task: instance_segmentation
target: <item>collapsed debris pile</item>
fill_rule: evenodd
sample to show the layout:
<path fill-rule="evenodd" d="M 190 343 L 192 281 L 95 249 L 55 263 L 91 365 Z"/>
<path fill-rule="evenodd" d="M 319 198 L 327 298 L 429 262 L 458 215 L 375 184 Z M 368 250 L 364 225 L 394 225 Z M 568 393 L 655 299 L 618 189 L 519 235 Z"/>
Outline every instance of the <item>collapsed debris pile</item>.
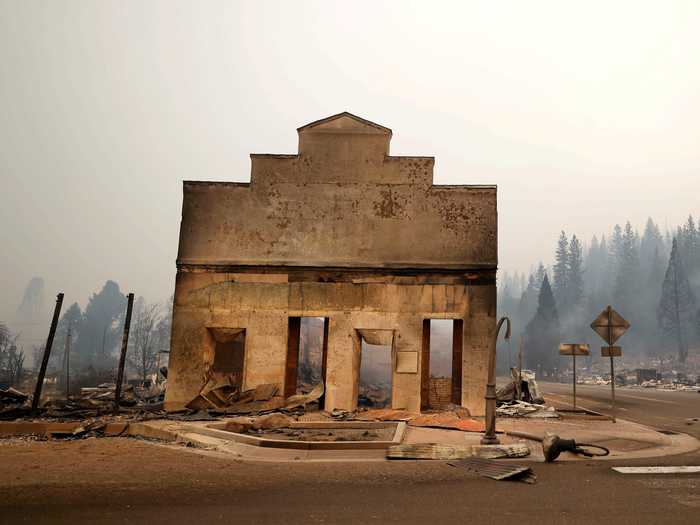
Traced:
<path fill-rule="evenodd" d="M 11 387 L 5 390 L 0 389 L 0 419 L 7 420 L 31 416 L 35 417 L 65 419 L 80 419 L 93 418 L 114 413 L 116 384 L 105 384 L 94 387 L 85 387 L 80 390 L 81 395 L 47 399 L 33 414 L 32 409 L 32 396 Z M 121 413 L 133 416 L 149 413 L 156 413 L 162 417 L 163 402 L 165 386 L 161 384 L 150 388 L 136 388 L 131 385 L 124 385 L 120 397 L 119 408 Z"/>
<path fill-rule="evenodd" d="M 324 384 L 320 383 L 312 388 L 308 394 L 298 394 L 286 398 L 280 395 L 278 384 L 263 384 L 240 393 L 228 380 L 222 382 L 208 382 L 194 399 L 187 404 L 186 408 L 197 411 L 205 411 L 212 415 L 230 415 L 261 414 L 278 411 L 289 413 L 299 409 L 303 413 L 307 406 L 313 405 L 318 406 L 318 401 L 324 393 Z"/>
<path fill-rule="evenodd" d="M 390 405 L 391 389 L 389 385 L 383 384 L 361 384 L 359 389 L 358 406 L 369 408 L 383 408 Z"/>
<path fill-rule="evenodd" d="M 30 396 L 11 387 L 5 390 L 0 389 L 0 418 L 11 418 L 18 417 L 23 413 L 23 409 L 30 400 Z"/>
<path fill-rule="evenodd" d="M 497 404 L 496 415 L 502 417 L 558 418 L 560 416 L 553 407 L 546 407 L 533 374 L 525 371 L 521 371 L 516 368 L 511 368 L 511 381 L 496 392 Z"/>

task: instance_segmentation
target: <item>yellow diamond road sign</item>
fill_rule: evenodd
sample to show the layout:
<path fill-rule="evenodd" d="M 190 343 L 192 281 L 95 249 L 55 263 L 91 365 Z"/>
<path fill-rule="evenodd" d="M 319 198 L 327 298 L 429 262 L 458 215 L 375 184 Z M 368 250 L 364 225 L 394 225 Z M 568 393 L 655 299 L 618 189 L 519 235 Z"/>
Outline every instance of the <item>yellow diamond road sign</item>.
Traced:
<path fill-rule="evenodd" d="M 590 325 L 593 330 L 604 340 L 611 346 L 629 329 L 630 325 L 621 315 L 609 306 L 603 310 L 595 320 Z"/>

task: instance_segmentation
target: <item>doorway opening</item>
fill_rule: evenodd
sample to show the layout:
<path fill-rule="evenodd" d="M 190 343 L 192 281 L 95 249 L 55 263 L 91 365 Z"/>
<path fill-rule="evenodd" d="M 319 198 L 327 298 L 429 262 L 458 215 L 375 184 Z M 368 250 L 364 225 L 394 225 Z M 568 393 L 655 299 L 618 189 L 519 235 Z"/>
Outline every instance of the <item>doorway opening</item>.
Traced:
<path fill-rule="evenodd" d="M 421 367 L 421 409 L 440 409 L 452 404 L 461 405 L 463 320 L 425 319 L 423 323 L 423 337 Z"/>
<path fill-rule="evenodd" d="M 392 404 L 393 346 L 393 330 L 358 330 L 360 337 L 359 367 L 358 382 L 358 408 L 390 408 Z"/>
<path fill-rule="evenodd" d="M 310 392 L 313 387 L 322 381 L 325 386 L 328 342 L 329 318 L 319 317 L 290 317 L 288 321 L 288 343 L 284 394 L 286 398 L 292 395 Z M 323 396 L 318 407 L 323 408 Z"/>
<path fill-rule="evenodd" d="M 210 332 L 214 340 L 214 352 L 213 361 L 210 368 L 210 375 L 221 378 L 226 377 L 231 386 L 240 392 L 242 388 L 245 357 L 245 329 L 239 328 L 209 328 Z"/>

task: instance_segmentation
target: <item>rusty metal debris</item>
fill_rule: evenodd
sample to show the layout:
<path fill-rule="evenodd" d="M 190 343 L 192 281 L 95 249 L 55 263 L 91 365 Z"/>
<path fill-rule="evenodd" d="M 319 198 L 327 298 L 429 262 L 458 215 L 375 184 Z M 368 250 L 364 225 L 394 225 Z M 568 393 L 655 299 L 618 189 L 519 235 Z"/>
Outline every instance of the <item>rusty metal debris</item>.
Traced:
<path fill-rule="evenodd" d="M 523 465 L 518 465 L 510 463 L 504 463 L 488 459 L 473 457 L 462 459 L 463 460 L 449 462 L 448 465 L 455 467 L 463 468 L 478 475 L 496 480 L 506 480 L 521 481 L 532 484 L 536 482 L 536 476 L 530 467 Z"/>
<path fill-rule="evenodd" d="M 453 411 L 419 415 L 407 421 L 409 426 L 420 427 L 440 428 L 458 430 L 466 432 L 484 432 L 484 423 L 470 418 L 462 418 Z"/>
<path fill-rule="evenodd" d="M 553 462 L 563 452 L 570 452 L 588 457 L 605 456 L 609 455 L 609 449 L 603 446 L 594 444 L 578 443 L 573 439 L 563 439 L 553 433 L 547 432 L 543 436 L 539 436 L 523 432 L 513 431 L 509 431 L 508 435 L 522 438 L 542 443 L 543 454 L 546 462 Z"/>

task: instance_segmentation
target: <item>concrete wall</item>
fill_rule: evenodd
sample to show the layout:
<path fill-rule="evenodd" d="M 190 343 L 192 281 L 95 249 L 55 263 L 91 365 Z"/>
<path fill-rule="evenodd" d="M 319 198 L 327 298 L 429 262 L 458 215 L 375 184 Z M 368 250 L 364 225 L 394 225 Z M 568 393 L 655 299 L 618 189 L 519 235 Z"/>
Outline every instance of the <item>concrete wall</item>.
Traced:
<path fill-rule="evenodd" d="M 417 352 L 418 373 L 394 373 L 392 383 L 392 407 L 418 411 L 420 407 L 420 367 L 423 318 L 464 319 L 462 402 L 474 415 L 483 413 L 488 342 L 495 320 L 495 284 L 390 284 L 372 283 L 270 282 L 270 275 L 180 272 L 177 278 L 170 366 L 166 408 L 170 410 L 180 408 L 196 396 L 203 383 L 204 374 L 213 359 L 213 345 L 209 328 L 244 328 L 246 332 L 243 389 L 266 383 L 276 383 L 283 389 L 286 360 L 288 317 L 293 316 L 316 316 L 330 318 L 329 334 L 326 408 L 354 409 L 356 405 L 359 374 L 359 363 L 357 329 L 395 330 L 393 352 Z"/>

